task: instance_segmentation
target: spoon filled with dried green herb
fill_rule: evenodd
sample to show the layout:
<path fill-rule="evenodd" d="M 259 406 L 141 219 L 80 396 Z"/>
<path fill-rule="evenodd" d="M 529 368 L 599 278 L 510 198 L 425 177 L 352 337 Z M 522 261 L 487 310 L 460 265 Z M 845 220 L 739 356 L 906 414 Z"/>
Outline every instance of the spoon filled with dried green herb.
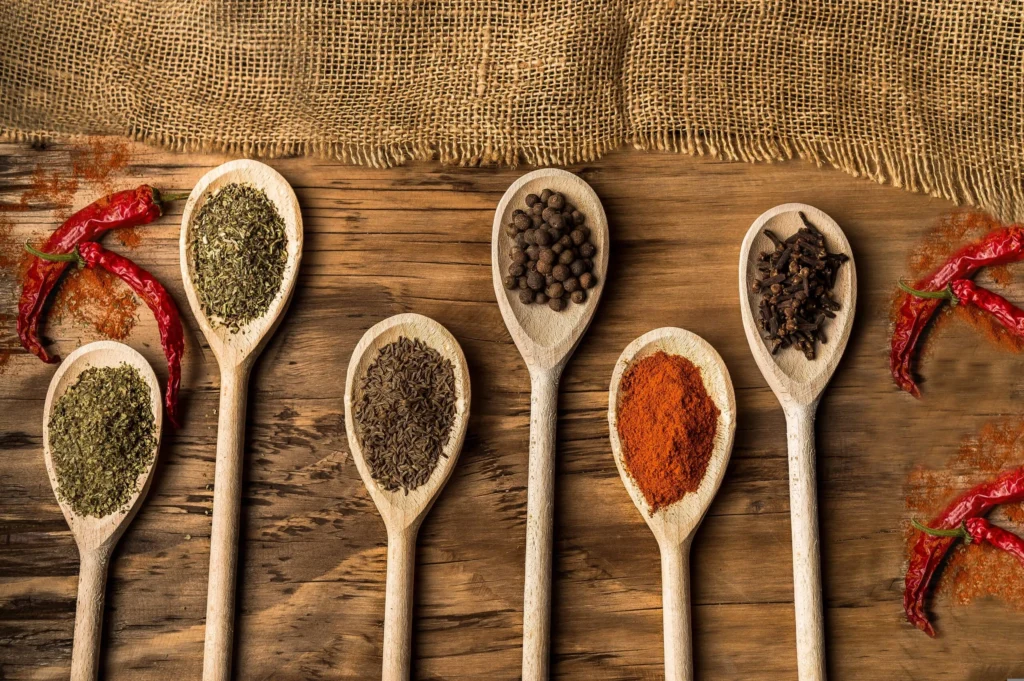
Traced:
<path fill-rule="evenodd" d="M 388 530 L 388 551 L 384 624 L 383 681 L 405 681 L 410 677 L 412 601 L 416 538 L 420 525 L 451 474 L 463 444 L 470 410 L 470 381 L 466 361 L 458 342 L 445 328 L 433 320 L 418 314 L 400 314 L 385 320 L 368 330 L 355 348 L 348 369 L 345 394 L 346 429 L 353 460 Z"/>
<path fill-rule="evenodd" d="M 203 676 L 204 681 L 226 681 L 230 678 L 245 417 L 248 377 L 254 361 L 281 320 L 294 291 L 303 248 L 302 218 L 296 197 L 289 183 L 270 166 L 251 160 L 237 160 L 219 166 L 200 179 L 184 208 L 180 241 L 180 264 L 186 293 L 196 320 L 219 363 L 221 380 Z"/>
<path fill-rule="evenodd" d="M 107 568 L 114 547 L 135 515 L 149 487 L 157 456 L 163 413 L 160 387 L 151 366 L 139 353 L 124 344 L 102 340 L 79 348 L 64 360 L 51 381 L 45 402 L 43 432 L 45 466 L 60 507 L 74 537 L 81 557 L 71 673 L 71 681 L 94 681 L 97 677 Z"/>

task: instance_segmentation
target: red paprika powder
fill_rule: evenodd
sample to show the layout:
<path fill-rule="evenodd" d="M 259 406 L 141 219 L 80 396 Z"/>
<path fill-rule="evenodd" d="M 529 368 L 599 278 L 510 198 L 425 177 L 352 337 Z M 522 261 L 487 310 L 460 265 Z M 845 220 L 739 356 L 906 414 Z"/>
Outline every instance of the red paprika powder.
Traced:
<path fill-rule="evenodd" d="M 623 461 L 642 492 L 652 512 L 675 503 L 687 493 L 698 489 L 706 473 L 714 446 L 719 410 L 705 388 L 700 369 L 685 357 L 659 352 L 635 362 L 625 373 L 621 383 L 617 428 L 623 448 Z"/>

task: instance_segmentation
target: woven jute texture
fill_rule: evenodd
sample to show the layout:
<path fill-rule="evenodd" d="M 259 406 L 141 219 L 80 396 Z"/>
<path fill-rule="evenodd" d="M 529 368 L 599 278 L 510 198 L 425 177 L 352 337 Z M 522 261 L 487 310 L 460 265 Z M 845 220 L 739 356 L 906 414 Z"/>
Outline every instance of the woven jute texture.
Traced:
<path fill-rule="evenodd" d="M 1024 11 L 1020 3 L 985 0 L 613 0 L 584 2 L 473 0 L 429 2 L 370 0 L 348 2 L 195 0 L 189 2 L 0 0 L 0 135 L 23 140 L 62 134 L 119 134 L 181 150 L 217 150 L 249 155 L 317 154 L 365 164 L 386 165 L 432 156 L 451 163 L 562 164 L 591 160 L 622 144 L 748 161 L 769 161 L 800 157 L 894 185 L 984 207 L 1004 219 L 1024 219 L 1024 124 L 1022 54 Z"/>

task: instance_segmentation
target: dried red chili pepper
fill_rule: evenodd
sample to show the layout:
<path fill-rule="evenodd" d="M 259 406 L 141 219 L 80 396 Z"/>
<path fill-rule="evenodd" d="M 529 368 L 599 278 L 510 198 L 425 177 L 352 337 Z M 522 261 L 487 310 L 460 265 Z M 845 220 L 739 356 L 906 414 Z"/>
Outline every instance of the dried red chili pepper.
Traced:
<path fill-rule="evenodd" d="M 911 521 L 918 530 L 930 535 L 963 540 L 966 544 L 977 543 L 987 543 L 1012 555 L 1024 564 L 1024 539 L 1013 533 L 991 524 L 987 519 L 980 517 L 966 519 L 959 527 L 952 529 L 936 529 L 925 526 L 915 520 Z"/>
<path fill-rule="evenodd" d="M 138 296 L 144 300 L 153 312 L 158 324 L 161 342 L 168 362 L 168 377 L 165 395 L 165 403 L 170 421 L 176 428 L 180 426 L 177 414 L 177 399 L 181 374 L 181 361 L 184 351 L 183 330 L 177 306 L 164 287 L 149 273 L 127 258 L 107 250 L 94 241 L 78 245 L 70 254 L 46 254 L 26 245 L 27 250 L 37 257 L 49 262 L 68 263 L 77 263 L 79 267 L 100 267 L 117 276 L 129 286 Z"/>
<path fill-rule="evenodd" d="M 929 291 L 940 291 L 955 280 L 969 277 L 982 267 L 1006 264 L 1024 258 L 1024 229 L 1014 226 L 993 232 L 977 242 L 961 249 L 932 274 L 916 283 L 915 289 Z M 897 386 L 919 398 L 920 391 L 912 376 L 911 365 L 919 338 L 941 302 L 908 295 L 899 309 L 891 342 L 890 369 Z"/>
<path fill-rule="evenodd" d="M 943 291 L 919 291 L 899 281 L 900 288 L 914 296 L 936 300 L 948 300 L 954 306 L 963 304 L 976 307 L 990 313 L 1005 327 L 1017 336 L 1024 337 L 1024 311 L 1017 307 L 1001 296 L 977 285 L 969 279 L 957 279 L 949 284 Z"/>
<path fill-rule="evenodd" d="M 954 538 L 937 536 L 921 533 L 913 548 L 905 579 L 904 607 L 908 620 L 918 628 L 934 637 L 935 632 L 924 610 L 927 589 L 936 570 L 954 542 Z M 994 480 L 980 484 L 958 497 L 938 516 L 929 523 L 930 527 L 941 529 L 952 529 L 969 519 L 981 516 L 996 505 L 1024 501 L 1024 466 L 1002 474 Z"/>
<path fill-rule="evenodd" d="M 143 185 L 134 189 L 115 193 L 101 198 L 75 213 L 50 235 L 42 248 L 43 253 L 68 254 L 79 244 L 96 240 L 106 232 L 112 229 L 143 225 L 153 221 L 162 214 L 160 193 L 153 187 Z M 59 361 L 59 357 L 49 355 L 40 342 L 38 332 L 44 304 L 66 267 L 68 262 L 49 262 L 37 258 L 33 260 L 26 273 L 18 310 L 17 329 L 22 345 L 45 362 L 52 363 Z M 164 201 L 178 197 L 165 196 Z"/>

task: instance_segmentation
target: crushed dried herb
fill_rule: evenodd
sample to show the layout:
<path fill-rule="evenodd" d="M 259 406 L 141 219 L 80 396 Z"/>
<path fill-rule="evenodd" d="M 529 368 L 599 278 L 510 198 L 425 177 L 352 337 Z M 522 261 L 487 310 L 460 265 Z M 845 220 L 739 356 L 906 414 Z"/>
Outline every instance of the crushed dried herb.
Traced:
<path fill-rule="evenodd" d="M 187 253 L 193 281 L 199 301 L 212 325 L 226 327 L 233 333 L 266 313 L 281 287 L 287 260 L 287 239 L 284 222 L 273 203 L 263 190 L 247 184 L 232 183 L 221 188 L 201 206 L 191 224 Z"/>
<path fill-rule="evenodd" d="M 403 490 L 408 493 L 426 482 L 438 464 L 450 436 L 455 417 L 455 380 L 453 363 L 422 341 L 403 337 L 383 347 L 361 380 L 362 396 L 355 409 L 357 432 L 366 462 L 374 479 L 387 491 Z"/>
<path fill-rule="evenodd" d="M 95 367 L 86 369 L 56 402 L 48 423 L 50 452 L 58 483 L 57 493 L 78 515 L 101 517 L 123 510 L 138 489 L 138 476 L 152 463 L 156 445 L 152 399 L 149 386 L 136 368 L 126 364 L 115 367 Z"/>

